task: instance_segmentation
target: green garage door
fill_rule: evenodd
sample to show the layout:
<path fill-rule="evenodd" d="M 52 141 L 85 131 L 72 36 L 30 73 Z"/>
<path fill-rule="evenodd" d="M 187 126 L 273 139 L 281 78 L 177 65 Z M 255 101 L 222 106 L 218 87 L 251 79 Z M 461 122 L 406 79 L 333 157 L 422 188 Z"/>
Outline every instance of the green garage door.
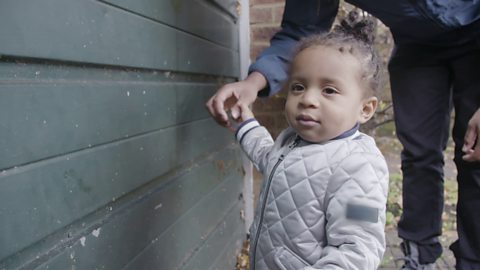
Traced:
<path fill-rule="evenodd" d="M 0 4 L 0 269 L 233 269 L 235 254 L 244 236 L 244 226 L 240 213 L 243 206 L 241 161 L 232 134 L 217 126 L 204 109 L 204 103 L 223 82 L 235 80 L 239 75 L 238 27 L 235 0 L 41 0 L 2 0 Z"/>

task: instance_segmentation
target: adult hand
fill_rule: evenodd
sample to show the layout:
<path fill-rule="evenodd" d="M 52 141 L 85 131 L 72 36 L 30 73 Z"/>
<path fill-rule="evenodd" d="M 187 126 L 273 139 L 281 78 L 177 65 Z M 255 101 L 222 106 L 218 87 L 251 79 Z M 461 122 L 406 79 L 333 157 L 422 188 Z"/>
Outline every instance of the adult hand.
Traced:
<path fill-rule="evenodd" d="M 220 88 L 209 100 L 206 104 L 208 111 L 218 124 L 227 127 L 231 126 L 227 113 L 228 110 L 231 110 L 231 114 L 234 119 L 239 119 L 241 111 L 240 105 L 245 105 L 247 106 L 253 103 L 257 97 L 258 91 L 266 87 L 267 82 L 264 76 L 258 72 L 252 72 L 245 80 L 233 83 L 227 84 Z"/>
<path fill-rule="evenodd" d="M 466 131 L 464 139 L 464 144 L 462 150 L 465 154 L 462 158 L 466 161 L 470 161 L 471 162 L 476 161 L 480 161 L 480 109 L 478 109 L 471 118 L 468 123 L 467 131 Z"/>

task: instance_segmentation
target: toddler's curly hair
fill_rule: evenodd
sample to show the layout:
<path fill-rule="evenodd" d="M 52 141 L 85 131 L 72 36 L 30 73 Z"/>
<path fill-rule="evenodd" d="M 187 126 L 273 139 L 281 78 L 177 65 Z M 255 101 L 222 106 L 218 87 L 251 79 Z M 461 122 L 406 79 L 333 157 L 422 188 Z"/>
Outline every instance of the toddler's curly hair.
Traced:
<path fill-rule="evenodd" d="M 369 89 L 369 94 L 374 95 L 376 94 L 380 85 L 381 78 L 380 65 L 380 59 L 373 45 L 374 39 L 375 23 L 372 16 L 360 15 L 358 11 L 353 10 L 337 25 L 330 32 L 321 34 L 316 34 L 305 38 L 300 41 L 294 53 L 294 57 L 302 51 L 308 48 L 318 46 L 323 46 L 336 48 L 342 53 L 350 53 L 358 59 L 362 66 L 362 79 L 365 80 L 366 84 Z"/>

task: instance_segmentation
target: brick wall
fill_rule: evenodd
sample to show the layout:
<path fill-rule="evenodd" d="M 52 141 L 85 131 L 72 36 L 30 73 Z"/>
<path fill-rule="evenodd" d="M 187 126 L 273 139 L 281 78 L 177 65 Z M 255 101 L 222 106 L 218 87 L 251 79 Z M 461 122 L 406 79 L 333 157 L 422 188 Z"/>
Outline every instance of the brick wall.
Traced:
<path fill-rule="evenodd" d="M 250 56 L 253 62 L 262 50 L 269 46 L 269 39 L 279 30 L 285 4 L 285 0 L 250 0 L 250 19 L 251 41 L 251 52 Z M 273 97 L 257 99 L 253 107 L 253 110 L 259 122 L 267 127 L 274 137 L 287 126 L 283 112 L 285 101 L 285 93 L 281 93 Z"/>

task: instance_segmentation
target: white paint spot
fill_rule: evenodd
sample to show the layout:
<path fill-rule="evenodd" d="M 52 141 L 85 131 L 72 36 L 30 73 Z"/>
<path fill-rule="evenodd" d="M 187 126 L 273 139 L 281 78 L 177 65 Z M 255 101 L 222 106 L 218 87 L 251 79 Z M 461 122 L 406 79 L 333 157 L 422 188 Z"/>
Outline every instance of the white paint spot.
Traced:
<path fill-rule="evenodd" d="M 127 96 L 130 96 L 130 92 L 128 91 L 126 92 Z"/>
<path fill-rule="evenodd" d="M 75 253 L 73 252 L 70 254 L 70 258 L 73 259 L 74 259 L 75 255 Z"/>
<path fill-rule="evenodd" d="M 148 114 L 148 112 L 144 112 L 144 116 L 147 116 Z"/>
<path fill-rule="evenodd" d="M 101 228 L 99 228 L 97 229 L 92 231 L 92 235 L 98 238 L 101 230 Z"/>
<path fill-rule="evenodd" d="M 47 124 L 47 121 L 45 120 L 43 120 L 43 124 Z"/>
<path fill-rule="evenodd" d="M 144 89 L 142 93 L 144 96 L 146 93 L 146 91 Z"/>
<path fill-rule="evenodd" d="M 140 147 L 139 150 L 142 151 L 145 149 L 142 147 Z"/>
<path fill-rule="evenodd" d="M 36 71 L 35 74 L 35 75 L 39 76 L 37 75 L 40 75 L 40 71 Z"/>
<path fill-rule="evenodd" d="M 81 245 L 84 246 L 85 246 L 86 239 L 87 238 L 83 237 L 81 238 L 80 239 Z"/>
<path fill-rule="evenodd" d="M 154 210 L 156 210 L 162 207 L 164 205 L 161 203 L 157 205 L 154 207 Z"/>
<path fill-rule="evenodd" d="M 167 78 L 169 78 L 171 74 L 171 72 L 167 71 L 168 72 L 164 72 L 164 76 Z"/>
<path fill-rule="evenodd" d="M 75 127 L 78 128 L 80 126 L 77 124 L 75 124 Z"/>

